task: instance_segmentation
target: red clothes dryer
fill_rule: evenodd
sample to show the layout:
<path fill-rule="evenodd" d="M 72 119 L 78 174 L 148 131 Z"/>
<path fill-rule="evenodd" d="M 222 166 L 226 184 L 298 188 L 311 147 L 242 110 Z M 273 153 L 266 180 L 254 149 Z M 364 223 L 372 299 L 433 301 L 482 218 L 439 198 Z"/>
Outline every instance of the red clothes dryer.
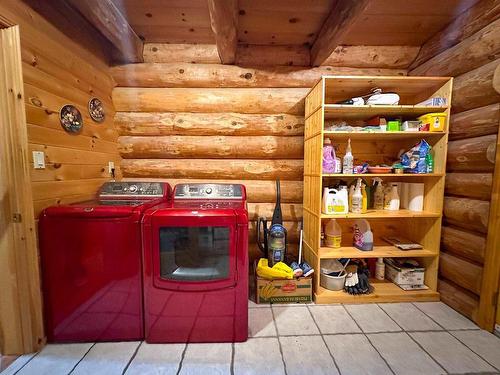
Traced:
<path fill-rule="evenodd" d="M 175 187 L 173 203 L 156 206 L 145 213 L 143 220 L 143 244 L 145 333 L 146 341 L 152 343 L 223 342 L 244 342 L 248 335 L 248 219 L 245 186 L 235 184 L 180 184 Z"/>
<path fill-rule="evenodd" d="M 41 215 L 39 225 L 39 234 L 46 331 L 49 342 L 73 342 L 139 340 L 144 337 L 143 328 L 141 238 L 140 222 L 144 211 L 154 205 L 166 201 L 171 193 L 169 184 L 140 182 L 109 182 L 102 185 L 97 200 L 62 206 L 56 206 L 45 209 Z"/>

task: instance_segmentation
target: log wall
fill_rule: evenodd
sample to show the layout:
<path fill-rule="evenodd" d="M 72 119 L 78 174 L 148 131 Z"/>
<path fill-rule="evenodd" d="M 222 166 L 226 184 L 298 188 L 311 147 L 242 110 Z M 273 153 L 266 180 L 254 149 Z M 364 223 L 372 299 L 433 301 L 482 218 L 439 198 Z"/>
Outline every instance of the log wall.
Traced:
<path fill-rule="evenodd" d="M 118 137 L 113 125 L 114 111 L 111 93 L 115 84 L 109 73 L 108 63 L 101 51 L 85 49 L 78 41 L 69 38 L 20 0 L 8 0 L 0 2 L 0 14 L 14 24 L 20 25 L 24 85 L 29 145 L 30 151 L 45 151 L 46 169 L 32 170 L 32 182 L 35 216 L 37 217 L 43 208 L 56 204 L 73 202 L 92 198 L 101 184 L 109 179 L 108 168 L 108 161 L 113 161 L 118 169 L 120 162 L 117 144 Z M 66 104 L 73 104 L 81 111 L 84 124 L 81 133 L 77 135 L 71 135 L 65 132 L 59 122 L 59 109 Z M 105 106 L 106 118 L 103 123 L 96 123 L 88 116 L 87 103 L 94 96 L 100 98 Z"/>
<path fill-rule="evenodd" d="M 376 68 L 354 68 L 323 66 L 315 68 L 294 66 L 250 67 L 231 66 L 209 63 L 211 54 L 204 58 L 197 50 L 196 64 L 191 64 L 192 57 L 171 64 L 167 54 L 163 60 L 159 52 L 169 50 L 155 44 L 156 53 L 154 62 L 113 67 L 112 74 L 118 85 L 113 92 L 113 99 L 116 109 L 115 124 L 120 134 L 119 140 L 124 178 L 160 178 L 173 184 L 188 181 L 200 182 L 210 180 L 243 183 L 247 186 L 251 230 L 249 248 L 251 259 L 260 255 L 255 243 L 255 222 L 258 216 L 272 217 L 275 195 L 274 179 L 281 178 L 283 219 L 289 231 L 290 247 L 293 252 L 297 251 L 299 221 L 302 217 L 303 144 L 304 122 L 304 99 L 310 88 L 323 74 L 372 75 L 402 75 L 407 73 L 402 69 Z M 178 60 L 183 55 L 175 55 Z"/>
<path fill-rule="evenodd" d="M 497 1 L 482 0 L 476 6 L 456 20 L 457 25 L 452 25 L 436 35 L 423 46 L 417 59 L 418 65 L 408 72 L 413 75 L 454 76 L 452 111 L 448 149 L 447 167 L 440 265 L 440 278 L 439 289 L 442 300 L 465 315 L 476 321 L 478 317 L 486 244 L 497 139 L 500 115 L 500 96 L 494 89 L 494 73 L 500 62 L 500 23 Z M 456 30 L 468 30 L 468 32 L 455 36 Z M 436 48 L 440 45 L 446 45 L 448 49 Z"/>

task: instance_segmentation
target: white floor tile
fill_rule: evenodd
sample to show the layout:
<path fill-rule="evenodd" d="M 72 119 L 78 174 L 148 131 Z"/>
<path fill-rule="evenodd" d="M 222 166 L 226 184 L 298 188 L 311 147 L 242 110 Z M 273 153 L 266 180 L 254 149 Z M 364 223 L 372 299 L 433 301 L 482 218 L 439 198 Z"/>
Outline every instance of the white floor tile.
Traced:
<path fill-rule="evenodd" d="M 298 335 L 319 334 L 319 330 L 316 326 L 308 309 L 306 306 L 294 307 L 276 307 L 272 307 L 279 335 Z"/>
<path fill-rule="evenodd" d="M 443 367 L 450 373 L 463 373 L 486 372 L 496 371 L 495 369 L 466 347 L 450 334 L 446 332 L 414 332 L 409 334 Z"/>
<path fill-rule="evenodd" d="M 410 303 L 385 303 L 378 306 L 383 309 L 394 321 L 406 331 L 421 331 L 442 330 L 442 328 L 426 315 Z"/>
<path fill-rule="evenodd" d="M 41 352 L 23 367 L 17 374 L 22 375 L 51 375 L 68 374 L 78 362 L 92 346 L 92 343 L 80 343 L 76 344 L 50 344 L 44 347 Z"/>
<path fill-rule="evenodd" d="M 445 374 L 446 372 L 426 353 L 405 333 L 387 333 L 369 334 L 368 337 L 379 353 L 387 362 L 394 372 L 399 375 L 422 375 Z"/>
<path fill-rule="evenodd" d="M 284 375 L 285 373 L 279 346 L 278 338 L 254 338 L 242 343 L 235 343 L 234 364 L 234 375 L 253 375 L 257 374 L 270 375 Z"/>
<path fill-rule="evenodd" d="M 96 375 L 100 374 L 107 375 L 117 375 L 121 374 L 132 357 L 140 342 L 118 342 L 114 343 L 96 343 L 78 365 L 72 373 L 72 375 Z"/>
<path fill-rule="evenodd" d="M 229 375 L 230 373 L 232 350 L 232 345 L 229 343 L 212 343 L 208 344 L 189 344 L 186 350 L 180 373 L 182 375 Z"/>
<path fill-rule="evenodd" d="M 380 307 L 375 304 L 366 304 L 364 305 L 346 305 L 344 306 L 349 313 L 354 319 L 365 333 L 387 332 L 400 331 L 402 330 L 395 322 L 390 319 L 384 311 L 380 309 Z"/>
<path fill-rule="evenodd" d="M 464 344 L 500 371 L 500 338 L 486 331 L 481 330 L 473 331 L 453 331 L 450 333 L 460 340 Z"/>
<path fill-rule="evenodd" d="M 314 306 L 310 306 L 309 309 L 320 330 L 324 334 L 347 333 L 357 333 L 361 331 L 354 320 L 349 315 L 342 305 L 316 305 Z"/>
<path fill-rule="evenodd" d="M 447 330 L 468 329 L 480 329 L 474 323 L 459 313 L 454 310 L 450 307 L 441 302 L 420 302 L 418 303 L 414 303 L 415 306 L 421 310 L 427 315 L 429 316 L 441 326 Z"/>
<path fill-rule="evenodd" d="M 249 309 L 249 337 L 276 336 L 277 335 L 272 313 L 271 309 Z"/>
<path fill-rule="evenodd" d="M 305 374 L 326 375 L 338 374 L 333 360 L 321 336 L 293 336 L 289 337 L 279 337 L 281 344 L 287 375 L 301 375 Z"/>
<path fill-rule="evenodd" d="M 271 306 L 271 304 L 270 303 L 266 303 L 258 304 L 253 301 L 254 300 L 249 300 L 248 303 L 248 307 L 251 308 L 270 308 Z"/>
<path fill-rule="evenodd" d="M 27 363 L 35 354 L 36 353 L 31 353 L 29 354 L 21 355 L 13 362 L 3 371 L 0 371 L 1 375 L 13 375 Z"/>
<path fill-rule="evenodd" d="M 142 343 L 136 355 L 130 364 L 125 374 L 130 375 L 175 375 L 179 367 L 182 355 L 186 345 L 184 344 L 152 344 Z"/>
<path fill-rule="evenodd" d="M 353 334 L 351 335 L 342 335 L 324 336 L 326 342 L 340 370 L 341 374 L 358 375 L 386 375 L 392 373 L 384 361 L 363 334 Z"/>

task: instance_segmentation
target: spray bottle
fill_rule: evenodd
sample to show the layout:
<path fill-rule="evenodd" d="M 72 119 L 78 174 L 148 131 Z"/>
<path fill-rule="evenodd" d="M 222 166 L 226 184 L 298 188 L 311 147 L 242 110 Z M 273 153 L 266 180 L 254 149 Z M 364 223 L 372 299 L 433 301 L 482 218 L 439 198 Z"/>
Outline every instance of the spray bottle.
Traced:
<path fill-rule="evenodd" d="M 384 208 L 384 188 L 382 183 L 382 179 L 378 178 L 374 178 L 375 185 L 373 198 L 373 208 L 376 210 L 383 210 Z"/>
<path fill-rule="evenodd" d="M 346 153 L 343 159 L 343 168 L 342 173 L 345 174 L 353 174 L 353 158 L 351 146 L 351 141 L 349 137 L 348 142 L 348 144 L 346 149 Z"/>
<path fill-rule="evenodd" d="M 368 208 L 368 198 L 366 190 L 366 186 L 363 182 L 361 185 L 362 201 L 362 213 L 366 213 Z"/>
<path fill-rule="evenodd" d="M 354 192 L 352 198 L 352 212 L 355 213 L 361 213 L 362 211 L 362 204 L 363 198 L 361 188 L 361 180 L 362 179 L 358 178 Z"/>

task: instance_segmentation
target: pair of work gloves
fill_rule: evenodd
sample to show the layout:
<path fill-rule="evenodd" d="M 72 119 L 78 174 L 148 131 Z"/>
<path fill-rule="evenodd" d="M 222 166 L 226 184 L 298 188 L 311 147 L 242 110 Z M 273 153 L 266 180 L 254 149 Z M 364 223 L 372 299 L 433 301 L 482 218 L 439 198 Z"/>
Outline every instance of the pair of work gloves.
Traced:
<path fill-rule="evenodd" d="M 344 291 L 352 295 L 367 294 L 372 293 L 372 288 L 369 282 L 369 271 L 365 262 L 363 260 L 358 262 L 349 264 L 346 268 L 346 272 L 347 274 L 344 287 Z"/>

